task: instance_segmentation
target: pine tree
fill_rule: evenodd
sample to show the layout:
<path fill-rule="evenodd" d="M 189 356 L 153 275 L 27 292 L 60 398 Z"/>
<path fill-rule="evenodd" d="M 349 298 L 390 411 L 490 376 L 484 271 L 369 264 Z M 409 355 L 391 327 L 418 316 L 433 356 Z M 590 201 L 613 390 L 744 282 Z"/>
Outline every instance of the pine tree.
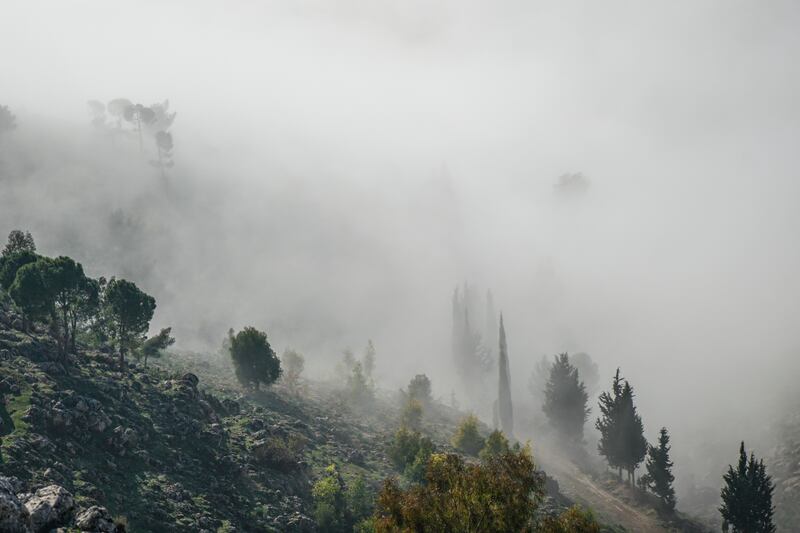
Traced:
<path fill-rule="evenodd" d="M 502 313 L 500 316 L 499 339 L 499 383 L 498 406 L 498 415 L 501 429 L 506 435 L 513 436 L 514 427 L 513 420 L 513 412 L 510 389 L 510 374 L 507 345 Z"/>
<path fill-rule="evenodd" d="M 723 477 L 725 484 L 721 491 L 722 505 L 719 509 L 723 520 L 723 531 L 737 533 L 773 533 L 777 530 L 772 520 L 774 511 L 772 503 L 772 497 L 774 486 L 771 477 L 767 475 L 763 460 L 756 461 L 752 451 L 749 460 L 742 441 L 739 452 L 739 461 L 737 467 L 729 466 L 728 471 Z"/>
<path fill-rule="evenodd" d="M 584 384 L 580 381 L 577 369 L 570 363 L 568 354 L 564 353 L 556 357 L 550 368 L 549 376 L 544 393 L 545 399 L 543 406 L 543 410 L 547 416 L 551 425 L 564 437 L 570 441 L 578 443 L 582 442 L 584 427 L 590 410 L 587 406 L 588 398 Z"/>
<path fill-rule="evenodd" d="M 670 439 L 666 428 L 662 427 L 660 431 L 658 447 L 652 446 L 648 446 L 648 455 L 646 465 L 647 473 L 643 478 L 647 487 L 661 499 L 665 507 L 670 511 L 674 509 L 676 502 L 674 489 L 672 485 L 674 478 L 672 471 L 673 464 L 670 459 L 669 454 L 671 448 L 669 444 Z"/>

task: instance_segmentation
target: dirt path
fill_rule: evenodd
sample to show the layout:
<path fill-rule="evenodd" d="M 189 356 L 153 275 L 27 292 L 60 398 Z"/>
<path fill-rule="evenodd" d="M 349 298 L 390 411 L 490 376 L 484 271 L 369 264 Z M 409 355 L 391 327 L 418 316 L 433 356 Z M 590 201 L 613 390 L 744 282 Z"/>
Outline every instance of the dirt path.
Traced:
<path fill-rule="evenodd" d="M 631 532 L 656 533 L 670 531 L 660 525 L 656 517 L 645 513 L 605 490 L 577 468 L 573 463 L 554 454 L 540 449 L 537 455 L 539 464 L 547 473 L 558 481 L 561 492 L 574 501 L 593 510 L 598 518 L 604 522 L 622 526 Z"/>

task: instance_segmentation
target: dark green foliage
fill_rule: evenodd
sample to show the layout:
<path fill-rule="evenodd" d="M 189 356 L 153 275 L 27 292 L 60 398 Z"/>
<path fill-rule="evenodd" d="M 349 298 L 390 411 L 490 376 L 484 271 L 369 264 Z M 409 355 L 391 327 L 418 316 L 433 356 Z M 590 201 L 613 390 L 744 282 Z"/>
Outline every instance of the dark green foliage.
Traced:
<path fill-rule="evenodd" d="M 115 342 L 119 352 L 120 365 L 124 365 L 124 357 L 126 352 L 136 347 L 143 342 L 156 307 L 155 299 L 142 291 L 133 283 L 126 280 L 113 278 L 108 282 L 103 295 L 103 307 L 108 319 L 108 325 L 111 336 Z"/>
<path fill-rule="evenodd" d="M 508 440 L 501 430 L 494 430 L 487 438 L 484 446 L 479 455 L 480 455 L 481 459 L 485 459 L 490 456 L 509 452 L 510 449 Z"/>
<path fill-rule="evenodd" d="M 508 352 L 503 318 L 502 313 L 500 317 L 499 336 L 499 376 L 498 401 L 497 405 L 499 422 L 502 429 L 507 435 L 513 435 L 514 426 L 510 387 L 510 370 L 508 356 Z"/>
<path fill-rule="evenodd" d="M 602 435 L 597 449 L 607 460 L 610 466 L 620 469 L 624 469 L 628 472 L 629 480 L 632 484 L 635 470 L 642 461 L 647 451 L 647 442 L 643 434 L 643 426 L 642 421 L 636 410 L 633 400 L 634 396 L 633 389 L 627 381 L 622 380 L 618 368 L 612 384 L 612 392 L 602 392 L 599 401 L 601 415 L 596 422 L 596 426 Z"/>
<path fill-rule="evenodd" d="M 326 468 L 322 477 L 313 485 L 312 494 L 314 501 L 314 517 L 321 531 L 336 533 L 350 533 L 356 528 L 361 531 L 369 525 L 364 522 L 369 516 L 374 506 L 372 497 L 362 477 L 355 479 L 347 485 L 336 466 L 332 464 Z"/>
<path fill-rule="evenodd" d="M 14 280 L 9 289 L 9 294 L 22 311 L 28 322 L 46 318 L 53 315 L 53 296 L 45 281 L 44 270 L 38 259 L 37 261 L 23 265 L 16 272 Z"/>
<path fill-rule="evenodd" d="M 467 415 L 460 423 L 453 437 L 452 442 L 453 446 L 460 451 L 469 455 L 477 456 L 479 452 L 483 449 L 485 442 L 478 429 L 478 420 L 476 416 L 472 415 Z"/>
<path fill-rule="evenodd" d="M 775 533 L 776 528 L 772 521 L 774 510 L 772 503 L 772 498 L 774 487 L 771 477 L 767 475 L 763 460 L 756 461 L 752 451 L 748 460 L 743 441 L 740 446 L 738 467 L 729 466 L 728 472 L 723 475 L 724 484 L 721 493 L 722 505 L 719 509 L 723 520 L 723 531 L 737 533 Z"/>
<path fill-rule="evenodd" d="M 580 443 L 583 439 L 584 426 L 589 414 L 590 410 L 587 406 L 588 396 L 584 384 L 580 381 L 578 371 L 570 362 L 568 354 L 562 353 L 556 357 L 550 368 L 549 376 L 544 393 L 545 397 L 543 409 L 550 423 L 564 439 L 574 443 Z"/>
<path fill-rule="evenodd" d="M 375 519 L 376 531 L 383 533 L 403 531 L 436 532 L 533 532 L 532 520 L 543 495 L 544 479 L 537 473 L 528 449 L 491 456 L 479 464 L 467 463 L 457 454 L 435 454 L 428 460 L 424 484 L 413 485 L 404 491 L 394 480 L 386 480 L 379 495 Z"/>
<path fill-rule="evenodd" d="M 434 451 L 434 446 L 430 439 L 424 437 L 418 432 L 402 427 L 397 431 L 389 448 L 388 456 L 397 470 L 402 473 L 409 479 L 417 482 L 422 481 L 424 474 L 424 469 L 429 457 Z"/>
<path fill-rule="evenodd" d="M 674 478 L 672 471 L 673 464 L 670 459 L 669 453 L 671 448 L 669 444 L 670 439 L 666 427 L 660 430 L 658 447 L 648 446 L 648 453 L 646 465 L 647 473 L 642 479 L 644 484 L 655 494 L 660 498 L 665 508 L 671 511 L 674 509 L 676 502 L 674 489 L 672 485 Z"/>
<path fill-rule="evenodd" d="M 144 365 L 147 366 L 148 359 L 151 357 L 157 357 L 165 350 L 175 342 L 175 338 L 171 336 L 171 327 L 163 329 L 156 335 L 146 340 L 142 345 L 139 351 L 139 355 L 144 358 Z"/>
<path fill-rule="evenodd" d="M 35 262 L 42 257 L 33 251 L 27 250 L 18 250 L 0 255 L 0 286 L 9 292 L 11 286 L 14 282 L 18 270 L 24 266 Z"/>
<path fill-rule="evenodd" d="M 428 405 L 432 402 L 431 383 L 429 378 L 424 374 L 419 374 L 412 378 L 407 388 L 407 394 L 409 399 L 418 401 L 424 406 Z"/>
<path fill-rule="evenodd" d="M 24 232 L 20 230 L 12 230 L 9 234 L 7 243 L 2 252 L 2 257 L 7 257 L 18 252 L 30 252 L 32 253 L 36 251 L 36 246 L 33 238 L 30 232 Z"/>
<path fill-rule="evenodd" d="M 281 374 L 280 361 L 268 342 L 266 333 L 251 327 L 246 327 L 234 336 L 230 336 L 230 351 L 237 378 L 242 385 L 258 390 L 261 384 L 269 385 L 275 382 Z"/>

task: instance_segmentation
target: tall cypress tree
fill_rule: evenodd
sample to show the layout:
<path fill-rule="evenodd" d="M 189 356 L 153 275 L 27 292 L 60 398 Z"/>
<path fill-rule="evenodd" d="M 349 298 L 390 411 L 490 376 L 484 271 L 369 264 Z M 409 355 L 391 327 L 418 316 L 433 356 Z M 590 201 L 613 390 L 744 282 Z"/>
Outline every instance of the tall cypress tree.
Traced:
<path fill-rule="evenodd" d="M 729 466 L 728 471 L 723 477 L 725 484 L 721 491 L 722 505 L 719 509 L 723 520 L 723 531 L 737 533 L 773 533 L 777 530 L 772 520 L 774 511 L 772 503 L 772 497 L 774 486 L 771 477 L 767 475 L 763 460 L 756 461 L 752 451 L 748 460 L 743 441 L 740 446 L 738 464 L 736 468 Z"/>
<path fill-rule="evenodd" d="M 510 389 L 510 373 L 507 348 L 506 337 L 502 313 L 500 315 L 499 338 L 499 377 L 498 412 L 500 423 L 502 430 L 508 437 L 512 437 L 514 429 L 513 420 L 513 414 Z"/>
<path fill-rule="evenodd" d="M 652 446 L 648 446 L 648 455 L 646 465 L 647 473 L 645 477 L 645 483 L 650 490 L 659 497 L 666 508 L 670 511 L 674 509 L 676 502 L 674 489 L 672 485 L 674 478 L 672 471 L 673 464 L 670 459 L 669 454 L 671 448 L 669 444 L 670 439 L 666 428 L 662 427 L 660 431 L 658 447 Z"/>
<path fill-rule="evenodd" d="M 564 353 L 556 357 L 550 368 L 549 376 L 544 393 L 545 399 L 542 408 L 547 416 L 550 423 L 561 435 L 572 442 L 579 443 L 583 441 L 584 426 L 590 410 L 587 406 L 588 396 L 584 384 L 580 381 L 578 370 L 570 363 L 568 354 Z"/>

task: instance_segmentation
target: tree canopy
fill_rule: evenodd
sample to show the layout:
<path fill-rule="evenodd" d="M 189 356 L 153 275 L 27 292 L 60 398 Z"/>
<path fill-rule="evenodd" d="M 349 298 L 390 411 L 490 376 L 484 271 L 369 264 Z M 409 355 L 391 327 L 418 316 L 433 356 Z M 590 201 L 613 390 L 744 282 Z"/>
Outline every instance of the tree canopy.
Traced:
<path fill-rule="evenodd" d="M 266 333 L 258 330 L 253 327 L 246 327 L 238 333 L 230 337 L 230 353 L 234 366 L 237 379 L 242 385 L 258 390 L 261 384 L 269 385 L 276 381 L 281 373 L 280 361 L 268 342 Z"/>

